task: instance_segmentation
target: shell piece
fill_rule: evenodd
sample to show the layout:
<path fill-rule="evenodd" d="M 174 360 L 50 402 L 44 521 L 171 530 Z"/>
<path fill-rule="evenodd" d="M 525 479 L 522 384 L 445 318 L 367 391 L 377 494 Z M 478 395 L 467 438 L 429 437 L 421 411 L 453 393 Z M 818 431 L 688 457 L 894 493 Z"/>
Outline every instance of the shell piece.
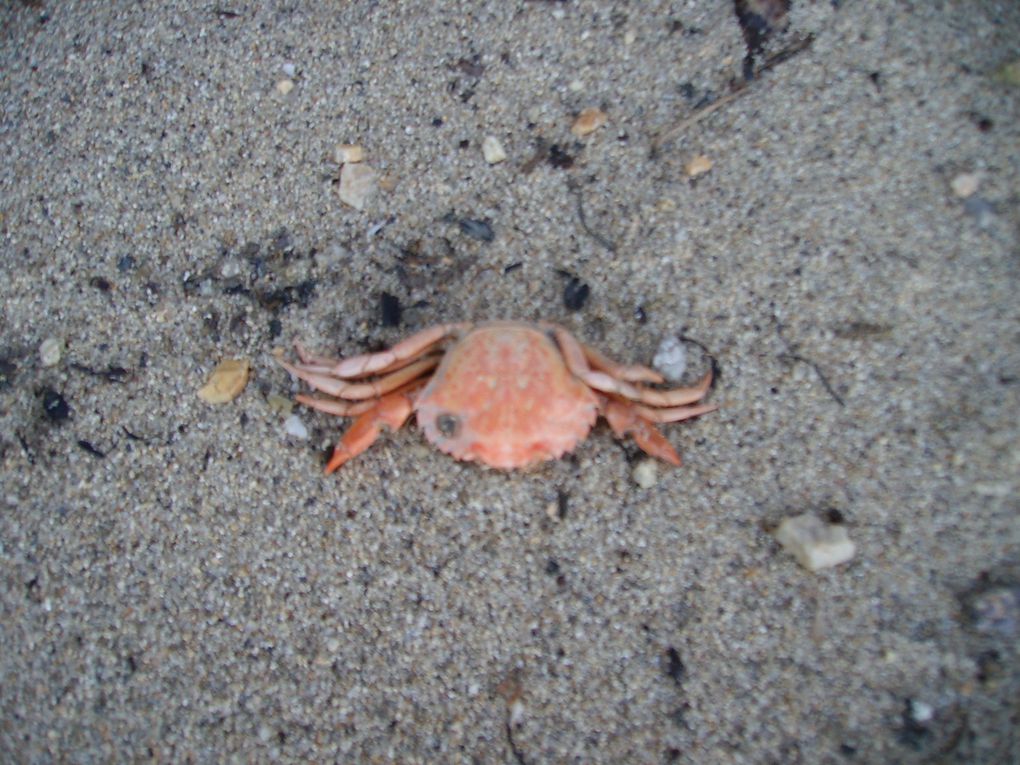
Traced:
<path fill-rule="evenodd" d="M 361 163 L 355 164 L 349 163 L 342 166 L 338 194 L 342 202 L 358 210 L 364 210 L 366 204 L 378 186 L 378 173 L 368 164 Z"/>
<path fill-rule="evenodd" d="M 571 132 L 578 137 L 583 137 L 593 132 L 608 122 L 608 115 L 600 109 L 594 107 L 590 107 L 583 110 L 576 119 L 571 128 Z"/>
<path fill-rule="evenodd" d="M 526 325 L 494 323 L 473 330 L 447 352 L 446 357 L 416 402 L 417 420 L 429 441 L 448 454 L 463 460 L 477 460 L 494 467 L 508 469 L 556 458 L 573 449 L 588 433 L 596 420 L 598 403 L 594 392 L 568 371 L 558 347 L 543 331 Z"/>
<path fill-rule="evenodd" d="M 204 401 L 211 404 L 220 404 L 229 402 L 238 397 L 245 387 L 248 381 L 250 372 L 250 362 L 246 359 L 229 359 L 220 362 L 211 374 L 208 381 L 198 392 L 198 396 Z"/>

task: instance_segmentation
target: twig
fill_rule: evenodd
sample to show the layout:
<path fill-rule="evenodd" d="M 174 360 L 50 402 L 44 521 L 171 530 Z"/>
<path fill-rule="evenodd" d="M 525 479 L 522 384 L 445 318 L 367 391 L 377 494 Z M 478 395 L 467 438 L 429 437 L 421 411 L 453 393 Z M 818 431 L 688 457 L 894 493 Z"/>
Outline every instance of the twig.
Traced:
<path fill-rule="evenodd" d="M 814 38 L 809 34 L 767 58 L 749 78 L 735 86 L 733 90 L 715 101 L 699 108 L 692 114 L 670 129 L 655 136 L 651 143 L 653 153 L 659 150 L 663 145 L 676 137 L 690 127 L 735 100 L 749 89 L 749 83 L 771 69 L 798 54 L 812 45 Z"/>
<path fill-rule="evenodd" d="M 834 389 L 825 375 L 817 364 L 813 361 L 797 354 L 788 353 L 780 355 L 780 359 L 784 359 L 788 361 L 805 363 L 813 369 L 826 390 L 839 406 L 845 407 L 845 402 Z"/>
<path fill-rule="evenodd" d="M 615 244 L 605 236 L 594 230 L 588 225 L 584 211 L 582 194 L 580 189 L 576 182 L 572 179 L 568 179 L 567 183 L 567 187 L 575 196 L 576 200 L 578 217 L 583 230 L 599 244 L 609 251 L 613 255 L 617 255 L 617 249 Z"/>

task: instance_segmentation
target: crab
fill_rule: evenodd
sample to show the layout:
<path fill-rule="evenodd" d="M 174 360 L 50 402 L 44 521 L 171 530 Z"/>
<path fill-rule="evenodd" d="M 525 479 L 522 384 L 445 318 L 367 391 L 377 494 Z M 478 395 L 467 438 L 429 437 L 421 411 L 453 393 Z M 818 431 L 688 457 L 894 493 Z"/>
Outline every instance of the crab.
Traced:
<path fill-rule="evenodd" d="M 581 342 L 557 324 L 497 321 L 482 323 L 448 323 L 427 328 L 382 351 L 338 359 L 312 355 L 296 342 L 300 364 L 279 360 L 284 368 L 326 396 L 297 395 L 297 401 L 319 411 L 356 419 L 339 441 L 325 469 L 330 474 L 373 444 L 384 429 L 398 430 L 414 412 L 427 439 L 442 451 L 458 459 L 479 462 L 498 469 L 520 468 L 561 457 L 584 440 L 601 414 L 618 438 L 631 437 L 644 452 L 678 467 L 682 459 L 655 424 L 686 420 L 715 410 L 717 405 L 700 403 L 711 387 L 711 371 L 696 386 L 666 390 L 645 385 L 665 382 L 660 374 L 645 366 L 620 364 Z"/>

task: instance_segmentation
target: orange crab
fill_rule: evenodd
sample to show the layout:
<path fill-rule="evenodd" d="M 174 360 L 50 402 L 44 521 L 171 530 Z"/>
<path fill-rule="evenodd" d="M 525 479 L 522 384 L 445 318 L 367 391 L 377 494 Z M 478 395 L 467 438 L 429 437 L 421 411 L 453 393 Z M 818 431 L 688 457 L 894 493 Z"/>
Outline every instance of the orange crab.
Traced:
<path fill-rule="evenodd" d="M 565 328 L 553 324 L 498 321 L 479 324 L 455 323 L 438 325 L 416 333 L 386 350 L 338 360 L 311 355 L 298 343 L 299 364 L 279 361 L 287 370 L 327 396 L 298 395 L 298 402 L 333 415 L 358 417 L 336 447 L 325 471 L 329 474 L 368 448 L 385 428 L 398 430 L 414 411 L 428 441 L 457 459 L 478 461 L 500 469 L 518 468 L 561 457 L 585 438 L 601 413 L 618 437 L 631 436 L 646 453 L 679 467 L 680 457 L 654 423 L 679 422 L 717 409 L 713 404 L 699 404 L 710 388 L 710 371 L 695 387 L 661 390 L 642 384 L 664 382 L 661 374 L 641 365 L 621 365 L 575 339 Z"/>

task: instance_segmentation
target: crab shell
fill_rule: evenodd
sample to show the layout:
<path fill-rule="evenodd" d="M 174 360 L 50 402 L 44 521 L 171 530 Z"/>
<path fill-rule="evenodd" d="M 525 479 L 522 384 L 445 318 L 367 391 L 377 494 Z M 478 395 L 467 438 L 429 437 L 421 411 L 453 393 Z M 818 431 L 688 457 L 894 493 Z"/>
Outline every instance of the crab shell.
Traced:
<path fill-rule="evenodd" d="M 681 458 L 654 424 L 689 419 L 716 409 L 716 405 L 699 403 L 709 390 L 711 373 L 694 387 L 661 390 L 643 384 L 663 382 L 660 374 L 642 365 L 621 365 L 575 339 L 567 330 L 554 324 L 501 321 L 475 325 L 464 323 L 438 325 L 421 331 L 383 351 L 338 360 L 309 354 L 298 344 L 299 365 L 279 360 L 286 369 L 327 396 L 298 395 L 298 402 L 328 413 L 358 418 L 339 442 L 326 469 L 331 472 L 368 448 L 384 429 L 397 430 L 414 413 L 427 438 L 441 450 L 461 460 L 473 460 L 496 468 L 513 469 L 560 457 L 587 436 L 600 413 L 605 416 L 617 437 L 631 436 L 645 452 L 677 466 Z"/>
<path fill-rule="evenodd" d="M 568 371 L 560 350 L 547 333 L 528 325 L 506 323 L 478 327 L 450 349 L 416 402 L 417 421 L 427 439 L 443 451 L 460 460 L 476 460 L 497 468 L 515 468 L 563 456 L 586 438 L 598 416 L 598 399 L 593 391 Z"/>

